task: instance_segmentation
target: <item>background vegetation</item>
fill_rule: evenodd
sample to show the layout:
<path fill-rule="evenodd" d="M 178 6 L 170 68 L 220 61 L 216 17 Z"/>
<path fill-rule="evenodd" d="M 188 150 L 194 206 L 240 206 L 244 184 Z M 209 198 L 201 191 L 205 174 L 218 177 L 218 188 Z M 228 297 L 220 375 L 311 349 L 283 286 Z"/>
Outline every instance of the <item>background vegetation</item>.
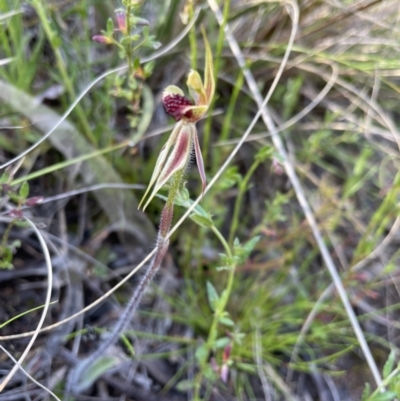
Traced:
<path fill-rule="evenodd" d="M 392 400 L 400 398 L 399 369 L 399 326 L 398 251 L 400 222 L 398 216 L 399 171 L 400 8 L 397 0 L 312 0 L 283 2 L 228 0 L 218 2 L 224 17 L 218 14 L 215 1 L 146 0 L 140 7 L 130 1 L 64 0 L 0 0 L 0 145 L 1 193 L 0 293 L 1 401 L 63 399 L 69 369 L 91 352 L 117 321 L 141 274 L 140 264 L 153 247 L 164 194 L 152 201 L 145 213 L 137 210 L 137 202 L 149 182 L 156 160 L 173 123 L 160 104 L 162 90 L 170 83 L 184 88 L 189 68 L 203 69 L 204 45 L 199 28 L 203 23 L 213 51 L 217 86 L 213 107 L 198 126 L 208 181 L 217 178 L 193 213 L 174 231 L 164 264 L 128 329 L 97 365 L 82 377 L 88 387 L 76 400 Z M 194 165 L 175 208 L 177 222 L 202 190 Z M 122 9 L 137 17 L 125 34 L 114 10 Z M 269 97 L 268 106 L 260 107 L 257 92 Z M 23 370 L 12 370 L 21 357 Z M 229 155 L 235 156 L 226 168 L 222 168 Z M 328 252 L 317 238 L 320 231 Z M 223 25 L 229 26 L 230 37 L 224 34 Z M 39 332 L 38 323 L 50 329 Z M 235 146 L 245 138 L 235 155 Z M 55 394 L 50 394 L 31 377 Z M 280 143 L 288 153 L 282 156 Z"/>

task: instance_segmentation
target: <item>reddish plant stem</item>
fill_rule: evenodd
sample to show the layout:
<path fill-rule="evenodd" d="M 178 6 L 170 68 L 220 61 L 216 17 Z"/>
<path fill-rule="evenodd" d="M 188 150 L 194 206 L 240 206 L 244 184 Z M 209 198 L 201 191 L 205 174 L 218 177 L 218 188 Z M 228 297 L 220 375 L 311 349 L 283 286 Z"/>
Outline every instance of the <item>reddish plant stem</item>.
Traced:
<path fill-rule="evenodd" d="M 109 336 L 103 341 L 95 352 L 77 365 L 71 373 L 67 381 L 65 399 L 68 400 L 69 394 L 78 393 L 87 388 L 79 384 L 79 380 L 84 372 L 97 361 L 106 350 L 117 341 L 121 333 L 125 330 L 132 318 L 148 286 L 151 282 L 158 271 L 168 249 L 169 243 L 167 237 L 172 223 L 174 202 L 184 171 L 180 170 L 173 176 L 167 201 L 162 211 L 157 244 L 157 251 L 150 265 L 136 288 L 125 309 Z"/>

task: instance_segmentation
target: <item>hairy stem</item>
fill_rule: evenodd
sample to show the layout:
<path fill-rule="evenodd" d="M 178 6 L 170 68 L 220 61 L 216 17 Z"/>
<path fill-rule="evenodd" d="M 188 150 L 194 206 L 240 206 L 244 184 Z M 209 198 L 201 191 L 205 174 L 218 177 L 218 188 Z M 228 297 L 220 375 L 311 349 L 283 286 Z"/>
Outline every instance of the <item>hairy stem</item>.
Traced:
<path fill-rule="evenodd" d="M 75 393 L 85 390 L 86 389 L 79 385 L 79 378 L 91 365 L 95 363 L 100 356 L 112 345 L 117 341 L 121 333 L 124 331 L 131 320 L 137 308 L 146 289 L 153 279 L 159 268 L 168 249 L 169 241 L 159 237 L 157 245 L 157 251 L 151 263 L 134 292 L 125 309 L 109 336 L 105 339 L 94 353 L 77 365 L 70 375 L 68 379 L 65 399 L 68 400 L 68 395 L 71 394 L 73 388 Z"/>
<path fill-rule="evenodd" d="M 183 177 L 184 169 L 177 172 L 172 178 L 168 198 L 161 215 L 160 229 L 158 234 L 157 249 L 156 253 L 151 263 L 134 292 L 125 309 L 109 336 L 103 341 L 95 352 L 77 365 L 70 375 L 67 382 L 65 399 L 67 400 L 73 389 L 75 394 L 86 389 L 84 386 L 79 384 L 79 380 L 82 374 L 94 364 L 108 348 L 116 342 L 131 320 L 139 304 L 144 293 L 156 274 L 168 249 L 169 242 L 166 238 L 170 230 L 173 214 L 173 207 L 175 198 L 179 188 L 180 183 Z"/>
<path fill-rule="evenodd" d="M 159 233 L 159 238 L 166 238 L 170 230 L 171 225 L 173 216 L 173 210 L 175 198 L 179 189 L 180 184 L 184 173 L 184 169 L 183 169 L 176 172 L 171 179 L 171 184 L 168 196 L 167 201 L 164 207 L 161 215 Z"/>

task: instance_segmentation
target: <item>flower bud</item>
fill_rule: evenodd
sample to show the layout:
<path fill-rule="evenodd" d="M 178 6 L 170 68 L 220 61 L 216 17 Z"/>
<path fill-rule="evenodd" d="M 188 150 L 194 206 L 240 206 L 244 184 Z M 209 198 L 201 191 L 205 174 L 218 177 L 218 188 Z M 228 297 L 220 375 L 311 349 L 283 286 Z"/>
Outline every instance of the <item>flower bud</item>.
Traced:
<path fill-rule="evenodd" d="M 272 170 L 277 176 L 283 175 L 284 171 L 284 170 L 280 162 L 275 158 L 273 158 L 271 168 L 272 166 Z"/>
<path fill-rule="evenodd" d="M 25 204 L 26 206 L 31 207 L 36 206 L 38 204 L 42 203 L 44 201 L 44 197 L 42 196 L 34 196 L 36 197 L 31 197 L 27 199 L 26 198 Z"/>
<path fill-rule="evenodd" d="M 10 217 L 15 218 L 23 218 L 23 212 L 19 209 L 13 209 L 8 212 L 8 213 Z"/>
<path fill-rule="evenodd" d="M 126 14 L 124 10 L 119 9 L 115 11 L 118 28 L 123 34 L 127 34 L 127 27 Z"/>
<path fill-rule="evenodd" d="M 222 381 L 222 382 L 226 384 L 228 381 L 229 372 L 229 368 L 227 364 L 224 363 L 221 368 L 220 373 L 220 377 Z"/>
<path fill-rule="evenodd" d="M 111 44 L 112 42 L 112 40 L 108 37 L 104 35 L 96 35 L 92 37 L 92 40 L 98 43 L 105 44 Z"/>

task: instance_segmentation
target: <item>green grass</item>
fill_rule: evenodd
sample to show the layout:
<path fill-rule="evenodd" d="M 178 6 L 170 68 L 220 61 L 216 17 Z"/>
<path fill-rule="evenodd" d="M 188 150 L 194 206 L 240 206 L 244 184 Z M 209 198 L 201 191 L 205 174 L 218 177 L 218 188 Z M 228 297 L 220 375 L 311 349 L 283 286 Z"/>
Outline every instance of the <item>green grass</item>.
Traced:
<path fill-rule="evenodd" d="M 400 399 L 398 327 L 399 294 L 398 290 L 399 102 L 399 30 L 396 24 L 397 3 L 313 1 L 299 4 L 300 17 L 297 35 L 288 62 L 268 106 L 335 265 L 383 380 L 378 387 L 347 312 L 333 286 L 324 299 L 319 299 L 332 282 L 318 246 L 270 134 L 260 118 L 250 136 L 192 214 L 174 231 L 165 265 L 126 334 L 132 346 L 118 346 L 118 355 L 140 362 L 153 359 L 166 363 L 170 370 L 164 383 L 152 378 L 152 393 L 179 394 L 194 400 L 209 400 L 214 392 L 224 399 L 322 399 L 323 394 L 339 394 L 339 399 L 378 401 Z M 193 27 L 173 49 L 137 70 L 135 75 L 111 74 L 88 91 L 58 130 L 11 169 L 2 171 L 2 213 L 22 206 L 27 200 L 19 193 L 21 184 L 29 180 L 30 196 L 51 196 L 86 186 L 111 183 L 148 185 L 158 155 L 170 132 L 145 138 L 173 123 L 160 106 L 160 92 L 171 83 L 184 88 L 190 67 L 202 72 L 204 47 L 199 28 L 203 24 L 212 47 L 218 88 L 208 116 L 198 124 L 208 182 L 216 176 L 258 111 L 253 94 L 207 1 Z M 77 1 L 56 2 L 0 0 L 0 60 L 13 59 L 0 67 L 0 164 L 16 157 L 46 134 L 85 88 L 102 73 L 131 60 L 131 73 L 141 59 L 154 53 L 158 40 L 164 47 L 185 30 L 178 13 L 183 12 L 183 1 L 158 2 L 149 0 L 134 12 L 150 21 L 150 27 L 137 27 L 147 42 L 137 49 L 95 43 L 91 37 L 107 30 L 107 19 L 115 20 L 114 10 L 122 6 L 121 2 Z M 139 264 L 153 246 L 166 191 L 142 213 L 135 208 L 143 193 L 112 189 L 72 197 L 68 204 L 58 204 L 56 213 L 39 206 L 23 211 L 41 227 L 108 266 L 100 275 L 91 263 L 84 263 L 79 280 L 72 272 L 68 280 L 55 270 L 63 288 L 47 324 L 56 324 L 69 316 L 66 293 L 79 288 L 86 294 L 85 304 L 76 305 L 76 312 L 93 302 Z M 231 1 L 218 2 L 263 96 L 267 95 L 287 48 L 293 23 L 282 3 Z M 33 266 L 40 258 L 40 248 L 25 235 L 26 226 L 14 221 L 3 222 L 2 258 L 10 258 L 14 267 L 7 274 Z M 32 311 L 44 304 L 43 288 L 37 301 L 17 306 L 0 321 L 2 345 L 13 350 L 4 337 L 34 330 L 37 319 Z M 186 187 L 175 207 L 176 223 L 201 193 L 194 160 L 185 176 Z M 87 328 L 66 324 L 44 334 L 45 339 L 56 339 L 67 351 L 76 350 Z M 333 86 L 313 108 L 293 125 L 282 126 L 309 105 L 328 84 Z M 136 281 L 118 290 L 112 304 L 125 304 Z M 101 332 L 112 329 L 113 320 L 106 316 L 109 327 L 97 317 L 90 322 Z M 21 281 L 14 275 L 8 283 L 19 294 Z M 57 395 L 62 397 L 66 376 L 57 379 Z M 62 256 L 68 263 L 77 258 L 72 251 Z M 37 356 L 41 346 L 35 344 L 28 358 Z M 124 381 L 128 379 L 121 367 L 115 374 Z M 227 383 L 220 379 L 224 369 L 229 371 Z M 197 15 L 190 1 L 187 16 Z M 45 357 L 37 359 L 41 368 L 47 368 Z M 2 309 L 10 295 L 2 295 Z M 21 239 L 21 246 L 15 250 L 15 239 Z M 48 236 L 50 251 L 57 252 Z M 51 366 L 49 380 L 58 367 Z M 109 381 L 109 390 L 119 394 Z M 67 366 L 60 357 L 56 364 Z M 49 379 L 37 379 L 47 386 Z M 97 386 L 90 395 L 97 396 Z"/>

